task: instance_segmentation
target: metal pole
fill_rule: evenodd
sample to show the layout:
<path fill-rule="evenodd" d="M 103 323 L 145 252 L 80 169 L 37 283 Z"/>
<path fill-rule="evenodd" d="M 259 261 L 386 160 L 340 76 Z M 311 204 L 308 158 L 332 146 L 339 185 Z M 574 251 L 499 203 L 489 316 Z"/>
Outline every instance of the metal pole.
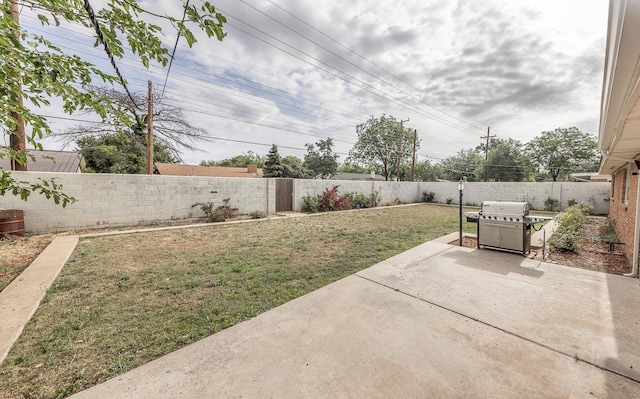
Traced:
<path fill-rule="evenodd" d="M 152 83 L 150 79 L 148 82 L 148 102 L 147 125 L 147 174 L 153 175 L 153 110 Z"/>
<path fill-rule="evenodd" d="M 487 135 L 485 136 L 481 136 L 481 138 L 486 139 L 485 154 L 485 158 L 484 173 L 484 182 L 487 182 L 486 163 L 488 160 L 489 146 L 489 142 L 490 138 L 497 137 L 494 135 L 490 135 L 490 127 L 487 127 Z"/>
<path fill-rule="evenodd" d="M 459 183 L 458 187 L 459 191 L 459 246 L 462 246 L 463 235 L 462 226 L 462 207 L 463 187 L 463 182 L 462 179 Z"/>
<path fill-rule="evenodd" d="M 412 169 L 411 167 L 411 182 L 415 181 L 415 168 L 416 154 L 417 134 L 417 129 L 414 129 L 413 146 Z"/>
<path fill-rule="evenodd" d="M 404 134 L 403 126 L 403 122 L 410 121 L 409 117 L 407 120 L 401 120 L 400 123 L 400 133 L 398 137 L 398 147 L 397 152 L 398 150 L 397 159 L 397 176 L 396 181 L 400 181 L 400 177 L 401 155 L 401 145 Z"/>

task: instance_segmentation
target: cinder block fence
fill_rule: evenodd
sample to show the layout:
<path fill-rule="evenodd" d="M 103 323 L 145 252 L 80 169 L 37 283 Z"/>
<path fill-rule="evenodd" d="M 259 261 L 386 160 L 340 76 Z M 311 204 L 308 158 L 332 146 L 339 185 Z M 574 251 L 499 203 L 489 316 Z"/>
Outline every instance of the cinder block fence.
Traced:
<path fill-rule="evenodd" d="M 237 207 L 240 213 L 259 211 L 270 214 L 276 212 L 276 195 L 284 195 L 276 192 L 276 179 L 266 178 L 227 178 L 180 176 L 48 173 L 28 172 L 11 172 L 14 178 L 21 181 L 36 182 L 40 178 L 48 179 L 53 178 L 64 187 L 62 191 L 76 198 L 76 203 L 63 208 L 35 193 L 25 202 L 8 193 L 0 198 L 0 209 L 24 209 L 26 230 L 30 232 L 45 232 L 98 227 L 121 226 L 190 219 L 204 216 L 199 207 L 193 207 L 194 203 L 210 201 L 222 205 L 223 199 L 230 198 L 229 205 Z M 463 204 L 480 205 L 484 200 L 529 201 L 535 209 L 543 209 L 546 198 L 556 198 L 564 210 L 569 200 L 594 202 L 597 213 L 608 214 L 610 189 L 610 183 L 478 183 L 465 183 Z M 437 202 L 445 203 L 449 198 L 454 203 L 458 202 L 458 183 L 451 182 L 373 182 L 295 179 L 293 183 L 292 193 L 284 193 L 292 197 L 292 211 L 301 211 L 304 196 L 320 194 L 326 189 L 339 185 L 340 193 L 357 192 L 367 195 L 378 192 L 384 204 L 398 201 L 410 203 L 421 201 L 423 191 L 433 191 Z"/>

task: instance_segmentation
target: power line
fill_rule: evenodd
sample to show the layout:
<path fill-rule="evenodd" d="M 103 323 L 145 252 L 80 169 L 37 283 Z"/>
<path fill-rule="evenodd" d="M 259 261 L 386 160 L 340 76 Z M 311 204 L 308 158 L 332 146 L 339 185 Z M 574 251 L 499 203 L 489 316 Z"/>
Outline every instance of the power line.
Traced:
<path fill-rule="evenodd" d="M 99 40 L 103 45 L 105 51 L 116 73 L 120 80 L 120 82 L 127 93 L 135 108 L 139 108 L 135 101 L 128 89 L 127 84 L 125 80 L 119 70 L 114 57 L 110 50 L 107 42 L 104 37 L 89 0 L 84 0 L 84 7 L 88 14 L 91 22 L 94 28 Z M 136 119 L 136 120 L 140 120 L 134 108 L 132 111 Z"/>
<path fill-rule="evenodd" d="M 418 88 L 381 66 L 368 59 L 330 36 L 323 31 L 317 28 L 291 12 L 287 10 L 270 0 L 267 0 L 268 2 L 281 10 L 304 24 L 351 53 L 359 57 L 359 58 L 376 67 L 408 86 L 417 91 L 421 91 Z M 464 121 L 425 102 L 421 101 L 426 105 L 436 110 L 470 125 L 474 127 L 474 125 L 468 122 Z M 477 122 L 483 127 L 483 123 L 474 119 L 464 116 L 468 119 Z M 460 114 L 460 112 L 448 106 L 446 107 Z M 476 125 L 477 128 L 484 128 Z M 245 2 L 241 0 L 242 2 L 246 4 Z"/>
<path fill-rule="evenodd" d="M 255 35 L 246 31 L 228 22 L 227 25 L 234 28 L 243 33 L 279 50 L 331 75 L 347 83 L 355 86 L 376 96 L 411 110 L 435 121 L 474 135 L 478 133 L 454 124 L 421 109 L 405 101 L 390 95 L 355 77 L 338 69 L 315 57 L 286 43 L 270 34 L 251 25 L 238 18 L 237 18 L 226 12 L 226 14 L 266 36 L 280 43 L 297 51 L 327 67 L 331 68 L 361 84 L 362 86 L 355 85 L 352 81 L 348 80 L 337 74 L 310 62 Z"/>
<path fill-rule="evenodd" d="M 388 98 L 381 96 L 376 93 L 369 91 L 370 92 L 375 95 L 377 95 L 387 101 L 393 101 Z M 273 125 L 262 125 L 268 127 L 278 129 L 278 128 Z M 449 126 L 451 126 L 457 129 L 461 129 L 462 131 L 461 127 L 449 124 Z M 338 77 L 343 80 L 347 82 L 349 82 L 349 81 L 337 75 L 333 74 L 334 76 Z M 252 123 L 252 122 L 244 120 L 241 122 L 248 123 Z M 332 112 L 334 110 L 329 110 L 327 109 L 328 112 Z M 442 142 L 445 145 L 449 145 L 448 143 Z M 267 93 L 272 94 L 274 94 L 267 91 L 265 91 Z M 304 110 L 304 108 L 297 107 L 300 109 Z M 253 88 L 251 89 L 258 90 L 260 89 Z M 333 67 L 327 64 L 329 67 L 333 68 Z M 180 59 L 181 58 L 175 57 L 176 59 Z M 132 94 L 128 92 L 129 96 L 130 95 Z M 316 137 L 322 137 L 320 136 L 313 136 Z M 298 99 L 294 99 L 298 101 L 300 100 Z M 308 115 L 312 116 L 314 115 L 310 114 Z M 297 57 L 295 57 L 299 59 L 301 58 Z M 266 43 L 270 45 L 272 44 Z M 258 112 L 260 111 L 256 111 L 254 112 Z M 348 144 L 352 144 L 354 143 L 350 143 Z M 407 104 L 409 103 L 404 102 Z M 256 124 L 259 125 L 260 127 L 260 124 Z M 318 66 L 313 66 L 316 67 Z M 152 73 L 151 70 L 150 72 Z M 330 73 L 332 72 L 327 72 Z M 349 76 L 351 75 L 346 75 Z M 377 90 L 379 89 L 374 89 Z M 236 95 L 238 94 L 233 94 Z M 221 117 L 223 116 L 218 116 Z M 247 33 L 246 31 L 245 33 Z M 276 48 L 278 48 L 277 46 Z M 312 63 L 311 65 L 313 65 Z M 229 81 L 231 81 L 230 79 Z M 236 81 L 235 83 L 237 83 Z M 135 105 L 135 102 L 134 103 Z"/>
<path fill-rule="evenodd" d="M 232 91 L 231 92 L 213 88 L 208 89 L 211 90 L 217 91 L 237 97 L 248 99 L 256 103 L 256 101 L 267 104 L 272 105 L 274 101 L 265 100 L 259 97 L 245 96 Z M 302 114 L 308 117 L 314 117 L 314 115 L 309 114 L 307 109 L 293 105 L 281 103 L 275 100 L 275 104 L 279 104 L 279 108 Z M 333 120 L 345 122 L 345 126 L 352 126 L 353 122 L 348 120 L 334 117 L 325 117 L 325 120 Z M 97 57 L 96 55 L 81 51 L 76 49 L 72 49 L 66 46 L 61 45 L 60 48 L 66 48 L 91 57 Z M 201 101 L 202 97 L 197 98 L 184 94 L 184 91 L 179 94 L 180 98 L 190 98 Z M 248 107 L 248 112 L 252 112 L 256 113 L 261 112 L 261 116 L 266 113 L 263 111 L 253 110 Z M 197 84 L 186 80 L 173 78 L 176 80 L 189 84 Z M 144 81 L 146 87 L 147 80 L 132 78 L 129 81 Z M 325 109 L 319 106 L 315 106 L 316 109 L 323 109 L 330 113 L 333 110 Z M 69 39 L 69 41 L 81 44 L 86 44 L 79 41 Z M 268 94 L 273 94 L 265 90 L 257 89 L 255 90 L 263 91 Z M 246 105 L 238 104 L 239 107 L 246 108 Z M 229 79 L 222 79 L 230 82 L 237 83 Z M 123 65 L 134 66 L 125 62 L 124 61 Z M 204 65 L 192 62 L 190 62 L 196 65 L 202 66 Z M 230 108 L 225 101 L 225 108 Z M 191 76 L 178 72 L 176 73 L 187 76 Z M 125 59 L 133 59 L 130 57 L 122 57 Z M 202 87 L 202 83 L 198 83 L 198 87 Z M 286 121 L 287 124 L 291 125 L 291 121 Z M 154 74 L 153 70 L 148 73 Z M 296 108 L 301 111 L 298 111 L 292 108 Z M 247 85 L 246 86 L 254 89 L 254 88 Z M 55 36 L 62 37 L 58 35 L 52 35 Z M 220 100 L 212 100 L 216 102 Z M 271 114 L 267 113 L 267 115 L 275 115 Z M 246 123 L 250 123 L 249 121 L 245 121 Z"/>
<path fill-rule="evenodd" d="M 270 144 L 252 141 L 244 140 L 234 139 L 223 137 L 211 136 L 207 136 L 208 139 L 218 140 L 225 141 L 233 142 L 270 147 L 273 143 Z M 49 115 L 43 115 L 44 117 L 52 119 L 56 119 L 74 121 L 85 123 L 101 124 L 102 125 L 111 126 L 102 122 L 98 122 L 94 121 L 75 118 L 65 117 L 61 117 Z M 280 148 L 296 150 L 307 151 L 307 148 L 289 146 L 285 145 L 275 144 Z M 348 155 L 348 153 L 340 152 L 335 152 L 336 154 L 343 155 Z"/>
<path fill-rule="evenodd" d="M 178 28 L 176 39 L 170 59 L 162 91 L 160 97 L 161 100 L 164 95 L 168 79 L 174 59 L 177 48 L 181 34 L 181 32 Z M 189 3 L 190 0 L 187 0 L 184 6 L 183 14 L 181 24 L 183 24 L 186 17 L 186 14 Z"/>

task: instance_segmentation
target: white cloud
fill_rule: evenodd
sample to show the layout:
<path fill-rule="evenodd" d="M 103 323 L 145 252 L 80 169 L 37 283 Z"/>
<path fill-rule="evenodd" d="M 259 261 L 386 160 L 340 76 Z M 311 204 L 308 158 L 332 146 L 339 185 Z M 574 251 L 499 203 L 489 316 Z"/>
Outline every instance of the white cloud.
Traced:
<path fill-rule="evenodd" d="M 399 119 L 410 119 L 406 126 L 417 129 L 422 140 L 421 154 L 444 158 L 459 150 L 476 146 L 490 124 L 500 136 L 528 141 L 544 130 L 574 125 L 588 132 L 596 133 L 606 30 L 607 4 L 602 0 L 474 1 L 434 0 L 403 1 L 379 0 L 322 1 L 291 0 L 245 0 L 219 0 L 213 4 L 228 15 L 227 36 L 222 43 L 199 34 L 196 46 L 189 50 L 182 39 L 166 88 L 178 105 L 213 137 L 300 148 L 323 137 L 334 137 L 337 152 L 347 153 L 356 139 L 355 125 L 384 112 Z M 269 147 L 220 140 L 202 144 L 202 153 L 184 153 L 185 162 L 231 157 L 250 150 L 265 154 Z M 172 0 L 148 0 L 141 5 L 180 17 L 180 3 Z M 136 76 L 139 88 L 150 77 L 159 88 L 164 81 L 164 71 L 143 74 L 126 67 L 126 73 Z M 281 149 L 281 154 L 303 156 L 304 150 Z M 176 37 L 168 34 L 164 40 L 171 47 Z M 325 35 L 354 50 L 354 54 Z"/>

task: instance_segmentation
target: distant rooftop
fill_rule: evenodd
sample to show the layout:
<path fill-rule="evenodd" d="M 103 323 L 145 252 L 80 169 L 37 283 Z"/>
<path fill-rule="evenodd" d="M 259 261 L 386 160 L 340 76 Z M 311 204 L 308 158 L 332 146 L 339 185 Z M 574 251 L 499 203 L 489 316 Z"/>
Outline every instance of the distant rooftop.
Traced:
<path fill-rule="evenodd" d="M 385 177 L 381 175 L 375 174 L 373 175 L 369 173 L 336 173 L 333 177 L 333 179 L 338 180 L 344 180 L 367 181 L 384 181 Z"/>
<path fill-rule="evenodd" d="M 42 172 L 56 172 L 81 173 L 81 167 L 84 167 L 84 159 L 80 153 L 68 151 L 36 150 L 30 149 L 26 152 L 30 155 L 27 159 L 27 171 Z M 11 162 L 6 156 L 0 159 L 0 168 L 7 170 L 11 170 Z M 5 152 L 1 147 L 0 152 Z M 32 160 L 30 156 L 32 156 L 36 159 Z"/>

